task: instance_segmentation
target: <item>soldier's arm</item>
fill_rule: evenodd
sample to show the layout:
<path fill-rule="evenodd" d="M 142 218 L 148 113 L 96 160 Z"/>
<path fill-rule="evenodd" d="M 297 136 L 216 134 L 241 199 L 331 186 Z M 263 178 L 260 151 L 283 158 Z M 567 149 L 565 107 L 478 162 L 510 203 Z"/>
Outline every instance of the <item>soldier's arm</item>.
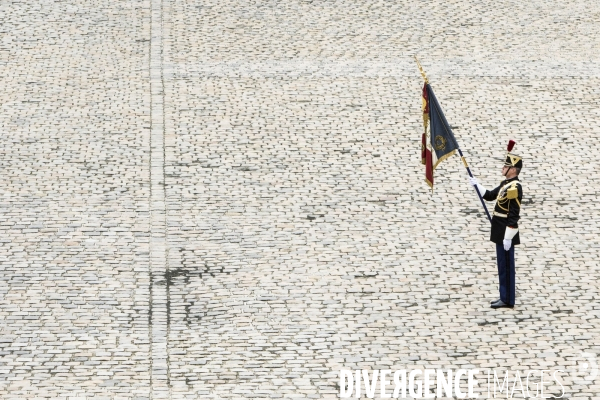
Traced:
<path fill-rule="evenodd" d="M 522 198 L 522 187 L 518 182 L 515 189 L 517 190 L 517 192 L 511 191 L 507 191 L 507 196 L 510 200 L 509 209 L 507 220 L 507 227 L 515 230 L 514 235 L 518 229 L 518 221 L 520 217 L 520 209 Z"/>
<path fill-rule="evenodd" d="M 488 190 L 484 193 L 482 195 L 483 198 L 488 201 L 493 201 L 497 199 L 498 193 L 501 188 L 501 186 L 499 186 L 492 190 Z"/>

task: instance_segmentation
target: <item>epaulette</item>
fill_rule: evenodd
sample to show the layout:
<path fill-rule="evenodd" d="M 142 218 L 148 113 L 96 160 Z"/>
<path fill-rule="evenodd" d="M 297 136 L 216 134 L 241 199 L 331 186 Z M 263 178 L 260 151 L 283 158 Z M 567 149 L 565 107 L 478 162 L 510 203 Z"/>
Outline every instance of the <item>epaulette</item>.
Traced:
<path fill-rule="evenodd" d="M 511 183 L 509 188 L 507 190 L 507 198 L 510 200 L 519 198 L 518 197 L 518 190 L 517 186 L 518 182 L 515 181 Z"/>

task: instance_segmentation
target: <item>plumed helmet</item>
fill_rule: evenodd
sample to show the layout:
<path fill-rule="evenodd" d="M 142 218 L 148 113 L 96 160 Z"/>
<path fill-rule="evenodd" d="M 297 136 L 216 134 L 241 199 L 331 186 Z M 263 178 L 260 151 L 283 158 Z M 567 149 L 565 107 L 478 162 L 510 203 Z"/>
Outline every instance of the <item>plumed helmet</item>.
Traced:
<path fill-rule="evenodd" d="M 504 164 L 504 166 L 506 166 L 518 168 L 522 168 L 523 163 L 521 157 L 517 155 L 513 154 L 510 153 L 514 147 L 516 143 L 514 140 L 510 140 L 507 146 L 507 153 L 506 158 Z"/>

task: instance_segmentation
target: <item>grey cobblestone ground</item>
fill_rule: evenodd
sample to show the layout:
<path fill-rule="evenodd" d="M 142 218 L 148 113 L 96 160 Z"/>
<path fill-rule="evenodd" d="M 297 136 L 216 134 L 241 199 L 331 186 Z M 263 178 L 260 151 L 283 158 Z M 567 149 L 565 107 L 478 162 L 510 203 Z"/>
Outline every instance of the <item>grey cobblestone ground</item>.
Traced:
<path fill-rule="evenodd" d="M 148 295 L 149 181 L 148 132 L 149 114 L 148 49 L 148 9 L 137 3 L 117 5 L 109 1 L 83 2 L 2 2 L 0 6 L 1 31 L 0 158 L 1 193 L 0 208 L 0 260 L 2 267 L 0 286 L 0 398 L 59 398 L 89 396 L 97 398 L 132 398 L 148 396 L 150 354 L 148 330 L 149 299 Z"/>
<path fill-rule="evenodd" d="M 587 354 L 600 354 L 599 263 L 600 249 L 598 136 L 600 129 L 599 5 L 593 1 L 469 2 L 348 2 L 320 1 L 258 2 L 159 0 L 155 1 L 67 1 L 0 2 L 0 177 L 0 398 L 338 399 L 338 369 L 462 368 L 565 369 L 566 398 L 600 399 L 600 378 L 584 380 L 577 374 Z M 497 183 L 506 140 L 513 137 L 524 160 L 523 244 L 517 251 L 517 308 L 491 311 L 488 301 L 496 297 L 495 249 L 487 239 L 487 223 L 458 158 L 449 159 L 437 171 L 435 193 L 428 192 L 419 159 L 421 79 L 410 56 L 418 53 L 475 174 L 488 188 Z"/>

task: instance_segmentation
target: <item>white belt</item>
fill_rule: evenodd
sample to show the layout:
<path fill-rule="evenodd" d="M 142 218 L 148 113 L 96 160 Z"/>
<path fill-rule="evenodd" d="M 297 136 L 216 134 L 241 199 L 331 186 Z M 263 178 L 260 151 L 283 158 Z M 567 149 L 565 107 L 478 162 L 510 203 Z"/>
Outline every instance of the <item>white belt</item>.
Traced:
<path fill-rule="evenodd" d="M 499 213 L 495 211 L 493 212 L 493 216 L 495 216 L 503 218 L 507 218 L 509 216 L 506 214 Z"/>

